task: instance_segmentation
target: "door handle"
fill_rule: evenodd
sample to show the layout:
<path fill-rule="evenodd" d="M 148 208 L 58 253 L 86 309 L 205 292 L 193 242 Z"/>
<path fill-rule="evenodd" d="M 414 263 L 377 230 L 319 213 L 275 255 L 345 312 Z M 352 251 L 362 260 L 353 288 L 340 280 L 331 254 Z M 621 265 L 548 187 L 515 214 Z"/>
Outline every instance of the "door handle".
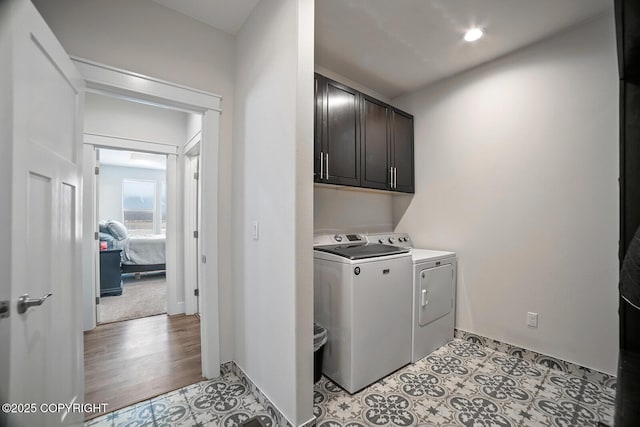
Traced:
<path fill-rule="evenodd" d="M 17 309 L 19 314 L 25 313 L 30 307 L 39 306 L 43 304 L 48 298 L 52 296 L 52 293 L 49 293 L 41 298 L 29 298 L 29 295 L 27 294 L 22 295 L 18 300 Z"/>
<path fill-rule="evenodd" d="M 426 289 L 422 289 L 421 292 L 421 307 L 422 307 L 426 306 L 428 302 L 428 298 L 427 291 Z"/>
<path fill-rule="evenodd" d="M 320 179 L 321 181 L 324 177 L 324 154 L 323 152 L 319 153 L 321 154 L 320 164 L 321 168 L 320 173 Z"/>
<path fill-rule="evenodd" d="M 329 155 L 330 154 L 326 153 L 326 165 L 325 170 L 326 178 L 328 181 L 329 177 Z"/>
<path fill-rule="evenodd" d="M 394 174 L 394 180 L 393 178 L 394 184 L 394 188 L 397 188 L 397 168 L 395 167 L 393 168 Z"/>

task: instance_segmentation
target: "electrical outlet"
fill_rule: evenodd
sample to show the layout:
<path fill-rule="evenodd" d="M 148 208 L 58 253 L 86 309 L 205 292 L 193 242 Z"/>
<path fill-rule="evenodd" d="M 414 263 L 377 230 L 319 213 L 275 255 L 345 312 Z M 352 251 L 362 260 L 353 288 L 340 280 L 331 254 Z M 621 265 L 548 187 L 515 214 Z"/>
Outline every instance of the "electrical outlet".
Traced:
<path fill-rule="evenodd" d="M 530 312 L 528 312 L 527 315 L 527 325 L 531 327 L 537 328 L 538 324 L 538 313 Z"/>

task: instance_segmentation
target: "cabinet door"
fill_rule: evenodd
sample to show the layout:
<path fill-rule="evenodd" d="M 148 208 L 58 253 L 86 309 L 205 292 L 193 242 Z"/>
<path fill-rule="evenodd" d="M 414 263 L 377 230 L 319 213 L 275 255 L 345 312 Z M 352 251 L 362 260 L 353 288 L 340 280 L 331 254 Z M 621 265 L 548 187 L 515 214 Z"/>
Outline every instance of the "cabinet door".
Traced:
<path fill-rule="evenodd" d="M 395 167 L 395 176 L 396 184 L 394 190 L 402 192 L 414 193 L 414 163 L 413 116 L 398 110 L 392 109 L 391 114 L 392 167 Z"/>
<path fill-rule="evenodd" d="M 325 103 L 323 107 L 324 119 L 326 126 L 323 130 L 323 145 L 325 156 L 325 162 L 324 166 L 325 178 L 322 182 L 345 185 L 360 186 L 360 144 L 359 113 L 359 93 L 355 90 L 326 78 L 325 91 Z"/>
<path fill-rule="evenodd" d="M 390 189 L 390 166 L 389 123 L 390 119 L 389 108 L 386 104 L 362 94 L 361 117 L 361 154 L 362 158 L 361 181 L 361 185 L 365 187 L 379 189 Z"/>
<path fill-rule="evenodd" d="M 322 111 L 323 113 L 324 95 L 324 79 L 321 75 L 315 74 L 314 77 L 314 156 L 314 182 L 322 182 L 324 169 L 323 165 L 324 157 L 324 153 L 322 144 L 323 130 L 324 125 Z"/>

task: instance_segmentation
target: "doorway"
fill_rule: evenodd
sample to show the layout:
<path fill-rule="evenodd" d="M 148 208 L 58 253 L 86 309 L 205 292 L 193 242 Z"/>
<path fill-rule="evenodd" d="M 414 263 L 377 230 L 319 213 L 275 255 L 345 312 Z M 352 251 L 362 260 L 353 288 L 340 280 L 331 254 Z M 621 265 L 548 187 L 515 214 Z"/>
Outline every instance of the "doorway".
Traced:
<path fill-rule="evenodd" d="M 109 403 L 109 412 L 204 379 L 202 372 L 200 319 L 187 310 L 188 283 L 197 290 L 200 265 L 198 258 L 199 179 L 200 163 L 201 115 L 102 94 L 86 94 L 84 147 L 85 157 L 94 163 L 90 180 L 94 183 L 88 215 L 98 238 L 88 247 L 95 271 L 93 292 L 97 299 L 88 302 L 95 313 L 96 325 L 85 332 L 85 401 Z M 195 175 L 187 180 L 182 170 L 188 170 Z M 189 245 L 181 238 L 190 234 L 193 240 Z"/>
<path fill-rule="evenodd" d="M 166 248 L 166 218 L 167 208 L 166 185 L 166 156 L 143 152 L 97 148 L 96 153 L 98 167 L 96 177 L 96 208 L 100 245 L 98 254 L 99 282 L 95 292 L 100 295 L 96 310 L 97 323 L 101 324 L 167 313 Z"/>

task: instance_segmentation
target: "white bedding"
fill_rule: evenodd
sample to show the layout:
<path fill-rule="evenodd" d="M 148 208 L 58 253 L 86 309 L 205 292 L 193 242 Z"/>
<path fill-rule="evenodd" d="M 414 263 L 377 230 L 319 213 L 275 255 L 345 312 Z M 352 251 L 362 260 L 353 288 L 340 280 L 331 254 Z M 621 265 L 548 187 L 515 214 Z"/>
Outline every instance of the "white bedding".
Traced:
<path fill-rule="evenodd" d="M 144 236 L 130 236 L 116 243 L 116 246 L 123 250 L 122 263 L 129 265 L 144 265 L 165 264 L 166 256 L 166 235 L 146 235 Z"/>

